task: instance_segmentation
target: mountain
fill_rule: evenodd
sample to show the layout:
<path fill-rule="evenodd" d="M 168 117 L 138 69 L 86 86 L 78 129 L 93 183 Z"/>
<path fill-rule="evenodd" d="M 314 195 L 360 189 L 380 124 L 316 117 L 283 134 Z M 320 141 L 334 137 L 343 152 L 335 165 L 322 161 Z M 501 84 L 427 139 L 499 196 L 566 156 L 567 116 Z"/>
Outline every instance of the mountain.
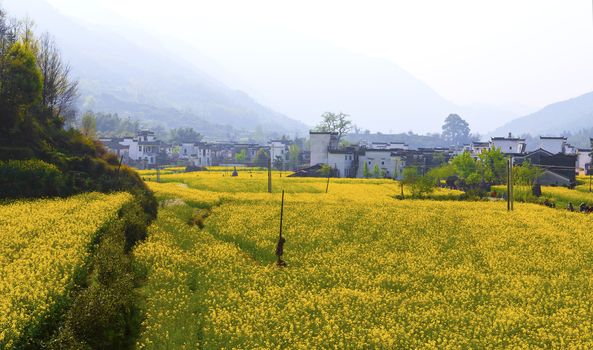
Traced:
<path fill-rule="evenodd" d="M 297 133 L 304 134 L 308 128 L 303 124 L 260 104 L 244 92 L 230 88 L 181 57 L 177 57 L 166 50 L 155 40 L 150 43 L 131 41 L 109 28 L 79 22 L 63 14 L 42 0 L 9 0 L 2 3 L 9 15 L 21 18 L 27 16 L 35 22 L 37 32 L 47 31 L 55 37 L 65 59 L 71 64 L 73 76 L 80 81 L 80 101 L 81 109 L 91 108 L 96 111 L 109 112 L 160 123 L 168 127 L 191 127 L 205 134 L 215 133 L 224 138 L 236 136 L 242 131 L 259 129 L 268 134 Z"/>
<path fill-rule="evenodd" d="M 500 127 L 490 134 L 495 135 L 505 135 L 509 132 L 516 134 L 528 133 L 534 135 L 558 135 L 565 132 L 574 133 L 578 132 L 584 129 L 593 127 L 593 91 L 577 97 L 564 101 L 551 104 L 536 112 L 514 120 Z"/>
<path fill-rule="evenodd" d="M 484 132 L 496 127 L 501 120 L 510 120 L 518 115 L 487 106 L 460 106 L 446 99 L 424 82 L 389 60 L 361 55 L 310 37 L 288 32 L 247 28 L 240 33 L 234 33 L 220 39 L 225 42 L 239 43 L 214 58 L 223 66 L 234 73 L 233 80 L 240 88 L 272 108 L 309 124 L 316 124 L 321 114 L 327 111 L 341 111 L 350 115 L 354 122 L 363 128 L 385 132 L 406 132 L 410 130 L 422 132 L 440 132 L 444 119 L 451 113 L 457 113 L 469 122 L 473 130 Z"/>

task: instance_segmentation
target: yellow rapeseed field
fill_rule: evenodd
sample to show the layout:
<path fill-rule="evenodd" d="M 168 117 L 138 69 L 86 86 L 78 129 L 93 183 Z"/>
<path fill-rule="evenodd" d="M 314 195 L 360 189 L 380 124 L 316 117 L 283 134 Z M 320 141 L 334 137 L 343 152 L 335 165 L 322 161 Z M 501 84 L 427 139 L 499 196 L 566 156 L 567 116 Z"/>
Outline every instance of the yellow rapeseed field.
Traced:
<path fill-rule="evenodd" d="M 90 245 L 96 237 L 98 229 L 108 221 L 116 217 L 118 211 L 123 204 L 131 200 L 131 196 L 123 193 L 108 195 L 91 193 L 64 199 L 47 199 L 31 201 L 18 201 L 0 206 L 0 349 L 11 349 L 21 337 L 27 337 L 52 311 L 61 301 L 73 282 L 73 277 L 88 257 Z"/>
<path fill-rule="evenodd" d="M 241 349 L 384 348 L 593 348 L 593 217 L 532 204 L 516 204 L 514 212 L 506 212 L 506 203 L 393 199 L 399 188 L 397 184 L 380 180 L 332 180 L 329 193 L 325 195 L 325 179 L 297 179 L 294 184 L 284 182 L 291 192 L 286 194 L 284 225 L 286 268 L 276 268 L 274 252 L 279 227 L 280 193 L 259 193 L 248 186 L 261 186 L 257 180 L 228 185 L 226 178 L 218 188 L 214 179 L 199 173 L 177 174 L 179 183 L 149 184 L 164 201 L 157 221 L 150 229 L 150 237 L 133 251 L 138 263 L 146 269 L 148 278 L 141 292 L 146 299 L 145 318 L 137 347 L 149 349 L 176 348 Z M 196 207 L 212 207 L 203 230 L 187 224 Z M 224 185 L 231 189 L 244 188 L 248 191 L 224 191 Z"/>
<path fill-rule="evenodd" d="M 520 201 L 526 201 L 530 202 L 541 201 L 548 199 L 554 201 L 563 208 L 570 202 L 576 208 L 579 204 L 584 202 L 589 205 L 593 205 L 593 193 L 586 191 L 581 187 L 577 187 L 576 189 L 569 189 L 564 187 L 546 186 L 542 186 L 542 196 L 539 198 L 535 198 L 532 194 L 532 188 L 525 186 L 515 186 L 515 200 Z M 498 193 L 506 193 L 506 186 L 495 186 L 494 188 Z"/>

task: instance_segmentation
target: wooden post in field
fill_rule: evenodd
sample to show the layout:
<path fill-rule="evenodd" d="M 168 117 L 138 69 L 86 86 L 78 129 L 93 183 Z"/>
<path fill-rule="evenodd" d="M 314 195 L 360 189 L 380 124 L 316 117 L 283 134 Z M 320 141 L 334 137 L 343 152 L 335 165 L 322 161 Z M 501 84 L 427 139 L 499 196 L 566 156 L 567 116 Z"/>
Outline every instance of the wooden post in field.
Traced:
<path fill-rule="evenodd" d="M 326 189 L 325 193 L 328 193 L 328 189 L 330 180 L 331 170 L 331 166 L 330 168 L 328 164 L 328 173 L 327 178 Z"/>
<path fill-rule="evenodd" d="M 511 162 L 510 157 L 507 164 L 507 210 L 510 211 L 511 211 L 511 203 L 510 199 L 511 193 Z"/>
<path fill-rule="evenodd" d="M 272 173 L 271 168 L 272 166 L 271 151 L 269 156 L 268 163 L 268 193 L 272 193 Z"/>
<path fill-rule="evenodd" d="M 283 217 L 284 199 L 284 190 L 282 190 L 281 205 L 280 222 L 279 234 L 279 238 L 282 239 L 283 221 Z"/>
<path fill-rule="evenodd" d="M 511 211 L 515 210 L 515 179 L 513 175 L 513 157 L 512 155 L 510 160 L 511 178 Z"/>
<path fill-rule="evenodd" d="M 280 217 L 280 225 L 279 236 L 276 248 L 277 264 L 277 266 L 281 267 L 286 266 L 286 264 L 282 259 L 283 252 L 283 248 L 285 241 L 282 234 L 283 226 L 283 219 L 284 197 L 284 190 L 282 190 L 281 210 Z"/>

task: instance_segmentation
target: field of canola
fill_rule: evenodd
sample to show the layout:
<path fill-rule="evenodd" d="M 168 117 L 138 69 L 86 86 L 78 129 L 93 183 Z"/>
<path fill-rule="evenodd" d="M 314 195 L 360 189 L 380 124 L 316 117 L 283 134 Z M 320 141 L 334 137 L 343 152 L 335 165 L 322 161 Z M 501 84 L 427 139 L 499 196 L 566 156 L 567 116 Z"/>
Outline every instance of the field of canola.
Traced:
<path fill-rule="evenodd" d="M 31 201 L 18 201 L 8 204 L 0 205 L 0 348 L 5 349 L 13 348 L 21 338 L 27 338 L 35 333 L 37 329 L 59 304 L 72 285 L 74 276 L 84 263 L 89 253 L 89 249 L 100 227 L 116 216 L 122 205 L 132 199 L 128 194 L 105 195 L 96 193 L 90 193 L 65 199 L 47 199 Z"/>
<path fill-rule="evenodd" d="M 395 200 L 400 186 L 388 180 L 331 180 L 329 194 L 325 194 L 325 179 L 281 179 L 276 172 L 274 189 L 287 188 L 284 224 L 286 269 L 276 268 L 273 263 L 278 229 L 280 193 L 267 194 L 264 173 L 242 174 L 237 178 L 223 177 L 219 174 L 191 173 L 166 176 L 166 184 L 149 183 L 163 201 L 158 220 L 151 226 L 149 238 L 135 249 L 136 262 L 147 271 L 147 281 L 141 292 L 145 299 L 145 318 L 137 345 L 141 349 L 186 348 L 411 348 L 593 348 L 593 217 L 518 202 L 515 212 L 508 213 L 504 202 L 483 202 Z M 188 218 L 199 208 L 212 207 L 203 230 L 187 224 Z"/>
<path fill-rule="evenodd" d="M 556 203 L 557 207 L 564 209 L 571 202 L 576 209 L 583 202 L 589 205 L 593 205 L 593 193 L 588 192 L 588 186 L 585 191 L 584 185 L 580 185 L 573 189 L 569 189 L 564 187 L 546 186 L 542 186 L 542 194 L 540 198 L 535 198 L 532 194 L 532 188 L 525 186 L 515 186 L 515 201 L 521 201 L 534 202 L 538 201 L 541 202 L 548 199 Z M 494 186 L 493 189 L 497 191 L 499 194 L 506 193 L 506 186 Z"/>

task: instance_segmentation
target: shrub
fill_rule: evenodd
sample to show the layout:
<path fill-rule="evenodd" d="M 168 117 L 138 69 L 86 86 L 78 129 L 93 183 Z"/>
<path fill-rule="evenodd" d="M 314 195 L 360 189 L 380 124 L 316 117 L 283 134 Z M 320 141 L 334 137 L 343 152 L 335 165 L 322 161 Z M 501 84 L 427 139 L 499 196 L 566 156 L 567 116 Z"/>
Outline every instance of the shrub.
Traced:
<path fill-rule="evenodd" d="M 0 198 L 25 198 L 55 196 L 63 195 L 67 191 L 65 187 L 66 183 L 64 176 L 56 166 L 37 159 L 29 160 L 11 160 L 0 162 Z"/>
<path fill-rule="evenodd" d="M 135 296 L 132 290 L 138 282 L 132 264 L 132 260 L 128 253 L 130 242 L 143 238 L 146 231 L 147 222 L 139 203 L 130 203 L 122 208 L 118 219 L 104 228 L 101 239 L 91 261 L 89 273 L 81 289 L 75 296 L 57 332 L 49 342 L 47 347 L 53 349 L 116 349 L 129 348 L 133 341 L 133 335 L 139 327 L 138 312 L 134 303 Z"/>

